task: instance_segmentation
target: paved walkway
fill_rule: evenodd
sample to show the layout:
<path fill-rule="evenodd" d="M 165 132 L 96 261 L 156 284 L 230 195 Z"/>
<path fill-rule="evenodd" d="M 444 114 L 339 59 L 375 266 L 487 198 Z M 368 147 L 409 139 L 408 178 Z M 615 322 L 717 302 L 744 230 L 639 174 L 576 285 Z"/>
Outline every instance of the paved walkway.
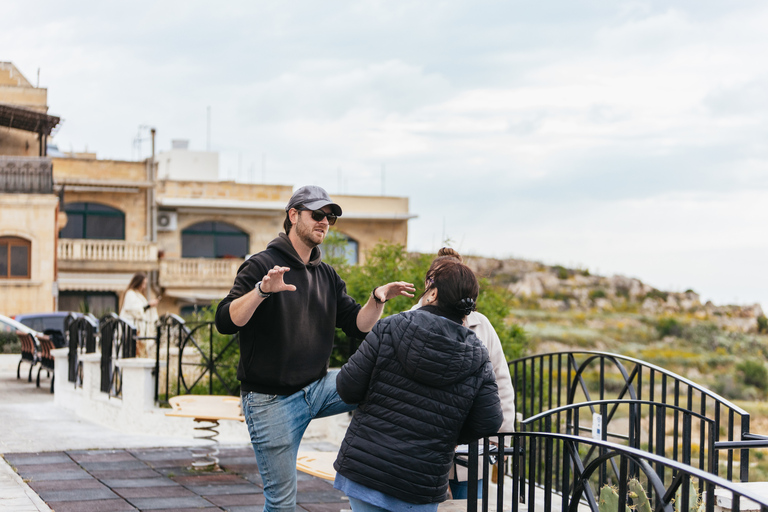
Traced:
<path fill-rule="evenodd" d="M 260 511 L 263 505 L 263 492 L 254 457 L 250 445 L 221 447 L 220 464 L 223 470 L 216 472 L 195 472 L 189 469 L 193 458 L 188 447 L 195 444 L 193 439 L 139 434 L 127 435 L 79 418 L 69 411 L 55 406 L 50 392 L 50 378 L 41 379 L 41 389 L 25 380 L 27 364 L 22 365 L 22 380 L 15 379 L 19 355 L 0 355 L 0 489 L 0 511 L 29 512 L 36 511 L 77 512 L 133 510 Z M 297 511 L 334 512 L 349 509 L 349 501 L 326 481 L 299 472 L 299 491 Z M 332 451 L 334 447 L 324 443 L 318 443 L 301 449 Z"/>

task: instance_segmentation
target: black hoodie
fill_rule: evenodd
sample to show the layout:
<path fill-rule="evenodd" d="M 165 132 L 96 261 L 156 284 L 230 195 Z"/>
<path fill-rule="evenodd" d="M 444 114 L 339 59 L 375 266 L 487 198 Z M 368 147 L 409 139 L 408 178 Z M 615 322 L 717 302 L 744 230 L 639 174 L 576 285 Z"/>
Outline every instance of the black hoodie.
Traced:
<path fill-rule="evenodd" d="M 309 263 L 305 265 L 286 235 L 282 233 L 270 243 L 265 250 L 246 260 L 240 268 L 231 291 L 219 304 L 216 314 L 216 327 L 223 334 L 233 334 L 239 331 L 240 359 L 237 374 L 242 390 L 270 394 L 287 395 L 292 394 L 326 374 L 336 327 L 340 327 L 347 335 L 361 339 L 366 335 L 356 327 L 357 315 L 361 307 L 346 292 L 346 285 L 331 266 L 321 261 L 321 254 L 318 248 L 313 248 Z M 256 285 L 275 265 L 291 267 L 284 275 L 284 283 L 296 285 L 296 291 L 287 291 L 273 294 L 259 305 L 250 320 L 242 327 L 237 327 L 232 321 L 229 311 L 230 303 L 254 289 Z"/>

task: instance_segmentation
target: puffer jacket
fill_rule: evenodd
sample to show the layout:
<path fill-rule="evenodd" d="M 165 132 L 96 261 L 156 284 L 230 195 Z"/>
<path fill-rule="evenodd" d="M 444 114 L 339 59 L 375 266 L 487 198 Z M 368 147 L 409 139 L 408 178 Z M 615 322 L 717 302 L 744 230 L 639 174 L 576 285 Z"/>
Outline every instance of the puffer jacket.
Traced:
<path fill-rule="evenodd" d="M 346 403 L 359 403 L 334 464 L 336 471 L 350 480 L 413 504 L 442 502 L 447 498 L 448 478 L 456 445 L 496 433 L 504 420 L 491 363 L 486 349 L 471 330 L 436 314 L 429 307 L 388 317 L 378 322 L 357 351 L 343 367 L 337 378 L 337 392 Z"/>

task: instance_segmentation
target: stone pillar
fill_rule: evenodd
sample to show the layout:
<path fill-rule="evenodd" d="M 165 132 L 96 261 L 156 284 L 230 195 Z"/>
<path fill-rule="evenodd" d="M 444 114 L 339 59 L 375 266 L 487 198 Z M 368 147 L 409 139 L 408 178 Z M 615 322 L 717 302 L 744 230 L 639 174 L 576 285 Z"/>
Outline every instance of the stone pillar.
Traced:
<path fill-rule="evenodd" d="M 59 348 L 51 350 L 51 354 L 54 359 L 54 404 L 61 405 L 67 407 L 67 403 L 71 401 L 70 395 L 74 390 L 74 386 L 68 381 L 69 365 L 68 358 L 69 348 Z"/>
<path fill-rule="evenodd" d="M 122 369 L 122 397 L 124 410 L 133 411 L 147 411 L 154 409 L 154 380 L 153 371 L 155 367 L 155 360 L 147 358 L 128 358 L 115 360 L 115 364 Z"/>
<path fill-rule="evenodd" d="M 101 381 L 101 370 L 100 366 L 101 360 L 101 353 L 90 353 L 88 354 L 81 354 L 79 359 L 83 367 L 83 396 L 86 401 L 92 400 L 99 396 Z"/>

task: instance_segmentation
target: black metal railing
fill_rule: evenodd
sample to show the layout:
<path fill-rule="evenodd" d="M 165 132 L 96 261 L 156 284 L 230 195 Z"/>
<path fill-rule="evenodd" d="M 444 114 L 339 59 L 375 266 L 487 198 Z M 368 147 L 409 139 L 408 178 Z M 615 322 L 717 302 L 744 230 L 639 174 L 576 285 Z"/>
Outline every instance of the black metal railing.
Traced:
<path fill-rule="evenodd" d="M 155 382 L 155 398 L 157 402 L 167 404 L 170 397 L 181 394 L 204 394 L 239 395 L 239 388 L 236 373 L 239 355 L 238 335 L 231 336 L 219 334 L 213 322 L 187 323 L 177 315 L 169 314 L 160 318 L 157 330 Z"/>
<path fill-rule="evenodd" d="M 510 371 L 516 391 L 516 410 L 526 418 L 531 418 L 547 411 L 561 409 L 552 420 L 552 425 L 560 425 L 567 421 L 563 407 L 577 403 L 607 400 L 639 400 L 672 406 L 668 423 L 672 430 L 665 435 L 649 433 L 647 448 L 658 454 L 664 454 L 674 461 L 691 460 L 692 453 L 682 453 L 685 448 L 682 415 L 685 410 L 714 420 L 715 441 L 742 441 L 749 432 L 751 418 L 747 412 L 715 393 L 685 378 L 659 367 L 634 358 L 610 353 L 585 351 L 541 354 L 509 362 Z M 707 467 L 711 456 L 715 474 L 721 474 L 729 480 L 738 479 L 748 482 L 749 460 L 749 449 L 727 450 L 724 470 L 720 468 L 718 452 L 699 449 L 697 467 Z M 616 404 L 602 410 L 608 417 L 603 419 L 606 437 L 616 424 Z M 705 428 L 694 433 L 694 440 L 699 447 L 708 446 Z M 656 410 L 649 406 L 647 422 L 654 425 Z M 542 416 L 540 425 L 531 424 L 528 430 L 545 431 Z M 589 409 L 593 415 L 601 414 L 593 404 Z M 738 467 L 738 476 L 734 475 L 734 467 Z"/>
<path fill-rule="evenodd" d="M 100 319 L 99 325 L 101 340 L 101 380 L 100 391 L 107 393 L 112 397 L 122 397 L 122 371 L 116 368 L 115 359 L 136 358 L 136 327 L 128 321 L 119 317 L 113 312 Z"/>
<path fill-rule="evenodd" d="M 80 355 L 88 353 L 95 353 L 98 345 L 99 327 L 97 319 L 91 315 L 79 316 L 70 313 L 65 319 L 65 336 L 69 347 L 68 358 L 68 381 L 74 383 L 75 387 L 82 387 L 82 363 L 80 360 Z"/>
<path fill-rule="evenodd" d="M 501 434 L 482 440 L 482 456 L 477 444 L 470 444 L 467 463 L 469 473 L 467 511 L 533 510 L 575 512 L 586 507 L 595 512 L 615 509 L 598 504 L 613 492 L 616 502 L 616 512 L 623 511 L 627 507 L 637 508 L 643 499 L 648 498 L 651 510 L 668 512 L 695 510 L 716 511 L 715 488 L 722 489 L 731 495 L 731 511 L 738 512 L 746 499 L 753 501 L 761 512 L 768 512 L 768 498 L 760 495 L 748 488 L 701 469 L 643 450 L 606 441 L 564 434 L 541 432 L 518 432 L 509 434 Z M 542 455 L 549 461 L 556 462 L 560 472 L 558 486 L 555 479 L 537 473 Z M 494 485 L 490 483 L 491 465 L 495 464 L 499 475 L 503 474 L 504 456 L 511 467 L 511 473 Z M 478 502 L 478 461 L 480 457 L 483 479 L 482 499 Z M 598 457 L 585 458 L 585 454 L 594 454 Z M 691 506 L 699 503 L 702 508 Z M 506 446 L 503 451 L 497 447 Z"/>
<path fill-rule="evenodd" d="M 53 192 L 52 162 L 50 158 L 9 156 L 0 156 L 0 193 L 26 193 L 49 194 Z"/>
<path fill-rule="evenodd" d="M 679 458 L 672 460 L 716 475 L 715 421 L 696 412 L 672 405 L 641 400 L 603 400 L 574 404 L 553 409 L 526 419 L 520 425 L 521 431 L 555 433 L 583 437 L 584 433 L 590 438 L 621 444 L 669 459 L 671 455 L 665 444 L 666 433 L 673 430 L 672 421 L 679 420 L 682 444 L 676 454 Z M 556 453 L 553 460 L 545 458 L 540 445 L 540 453 L 534 458 L 536 474 L 550 478 L 552 487 L 559 492 L 568 491 L 561 480 L 563 473 L 562 468 L 558 467 L 560 454 Z M 601 448 L 592 446 L 582 453 L 582 461 L 587 464 L 603 455 Z M 607 481 L 607 466 L 603 466 L 598 476 L 601 488 Z M 666 468 L 662 465 L 654 468 L 661 477 Z M 613 430 L 608 429 L 610 417 L 614 417 Z M 705 439 L 705 443 L 699 446 L 693 440 Z M 614 473 L 618 472 L 614 461 L 610 461 Z M 636 476 L 635 471 L 631 469 L 632 476 Z M 583 411 L 587 415 L 585 424 Z M 596 416 L 591 411 L 598 411 Z"/>

